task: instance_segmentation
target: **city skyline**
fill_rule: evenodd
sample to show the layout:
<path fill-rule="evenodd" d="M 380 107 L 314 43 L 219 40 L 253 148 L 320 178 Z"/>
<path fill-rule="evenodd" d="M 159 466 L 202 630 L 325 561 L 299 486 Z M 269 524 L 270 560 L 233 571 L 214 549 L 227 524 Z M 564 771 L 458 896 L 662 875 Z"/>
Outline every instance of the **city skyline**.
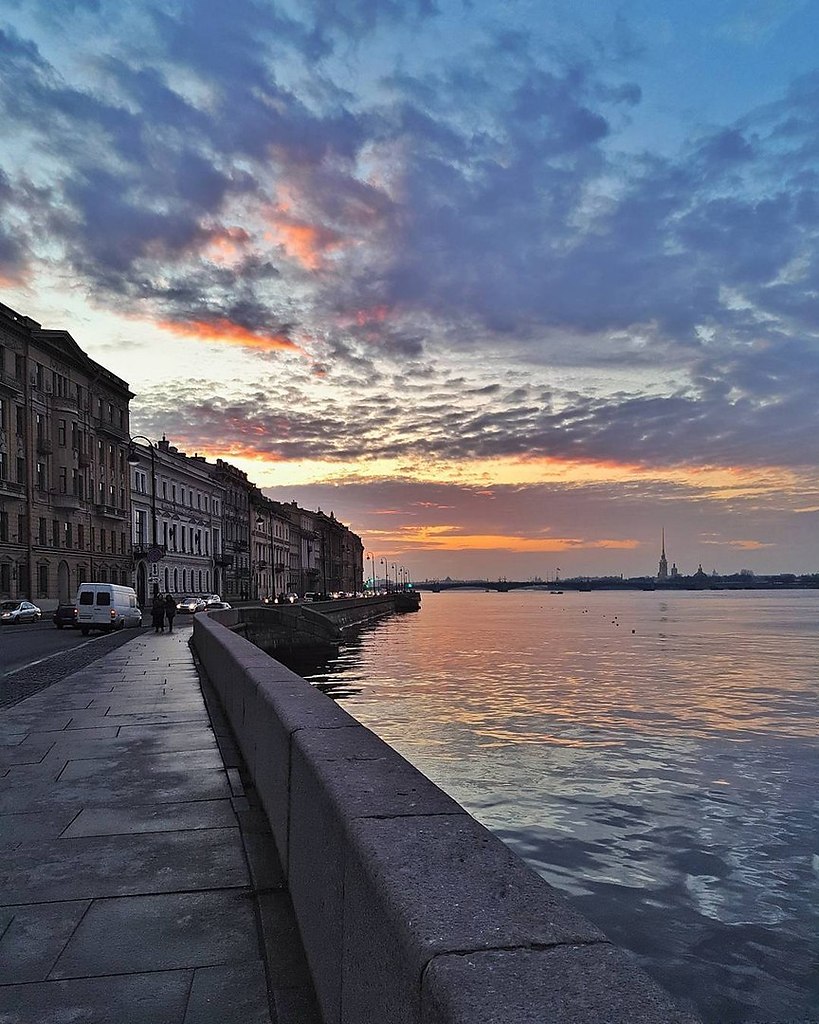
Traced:
<path fill-rule="evenodd" d="M 0 106 L 7 129 L 0 147 L 0 300 L 51 328 L 68 330 L 88 355 L 131 384 L 131 430 L 237 465 L 273 499 L 334 512 L 379 556 L 408 567 L 415 578 L 511 578 L 656 574 L 661 530 L 679 572 L 810 572 L 819 570 L 819 473 L 816 462 L 819 360 L 815 322 L 819 201 L 815 119 L 819 82 L 814 50 L 819 10 L 801 0 L 677 4 L 630 0 L 614 10 L 595 3 L 408 2 L 148 2 L 0 0 Z"/>

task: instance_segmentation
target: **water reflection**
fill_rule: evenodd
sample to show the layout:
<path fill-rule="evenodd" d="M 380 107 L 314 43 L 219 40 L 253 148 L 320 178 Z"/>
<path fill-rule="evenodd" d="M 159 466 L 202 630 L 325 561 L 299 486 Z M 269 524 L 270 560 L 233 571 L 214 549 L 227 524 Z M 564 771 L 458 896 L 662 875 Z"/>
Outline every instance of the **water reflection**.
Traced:
<path fill-rule="evenodd" d="M 692 997 L 709 1022 L 819 1018 L 817 841 L 815 794 L 819 783 L 816 648 L 819 625 L 819 595 L 814 592 L 709 594 L 625 594 L 451 593 L 425 596 L 420 614 L 382 620 L 311 676 L 324 687 L 333 687 L 353 715 L 375 730 L 521 853 L 548 880 L 568 893 L 615 941 L 634 951 L 657 978 L 682 999 Z"/>

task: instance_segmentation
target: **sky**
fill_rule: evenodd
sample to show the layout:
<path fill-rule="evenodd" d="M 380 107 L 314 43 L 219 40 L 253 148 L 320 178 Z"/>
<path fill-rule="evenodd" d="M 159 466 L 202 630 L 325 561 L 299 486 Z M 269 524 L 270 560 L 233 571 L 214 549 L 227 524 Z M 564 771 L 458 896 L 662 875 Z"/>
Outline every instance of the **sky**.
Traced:
<path fill-rule="evenodd" d="M 186 0 L 0 0 L 0 299 L 46 327 L 66 329 L 88 353 L 131 384 L 131 432 L 169 438 L 183 450 L 232 460 L 272 497 L 331 512 L 361 535 L 367 551 L 407 569 L 413 579 L 655 574 L 664 529 L 668 559 L 683 572 L 819 572 L 819 320 L 819 57 L 819 4 L 794 0 Z"/>

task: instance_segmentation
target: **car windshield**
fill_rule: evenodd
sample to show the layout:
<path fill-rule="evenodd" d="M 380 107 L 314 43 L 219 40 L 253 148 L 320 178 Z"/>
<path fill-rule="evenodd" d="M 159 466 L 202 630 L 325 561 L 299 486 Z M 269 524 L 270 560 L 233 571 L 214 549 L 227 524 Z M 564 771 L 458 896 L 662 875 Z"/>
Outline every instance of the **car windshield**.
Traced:
<path fill-rule="evenodd" d="M 13 610 L 17 608 L 19 604 L 18 602 L 8 601 L 4 601 L 0 606 L 0 610 L 5 611 L 9 611 Z"/>

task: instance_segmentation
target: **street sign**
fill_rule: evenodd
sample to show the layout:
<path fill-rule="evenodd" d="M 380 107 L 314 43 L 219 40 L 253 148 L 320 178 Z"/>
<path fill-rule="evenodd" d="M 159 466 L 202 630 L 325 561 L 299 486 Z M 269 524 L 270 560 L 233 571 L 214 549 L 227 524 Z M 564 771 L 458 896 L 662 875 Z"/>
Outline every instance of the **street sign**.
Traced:
<path fill-rule="evenodd" d="M 165 551 L 158 545 L 153 545 L 148 549 L 147 554 L 148 560 L 153 563 L 157 562 L 165 557 Z"/>

